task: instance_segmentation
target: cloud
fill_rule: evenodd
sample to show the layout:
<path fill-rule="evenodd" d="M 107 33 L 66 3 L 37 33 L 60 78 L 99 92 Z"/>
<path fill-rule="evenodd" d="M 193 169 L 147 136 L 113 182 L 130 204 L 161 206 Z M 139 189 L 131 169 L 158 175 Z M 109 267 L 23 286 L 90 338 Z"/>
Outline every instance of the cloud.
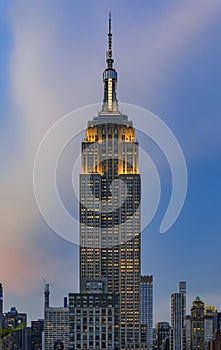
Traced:
<path fill-rule="evenodd" d="M 203 1 L 196 0 L 183 2 L 169 3 L 159 14 L 155 22 L 151 24 L 148 20 L 148 12 L 146 21 L 141 21 L 134 26 L 130 26 L 125 29 L 128 34 L 127 38 L 130 38 L 126 45 L 121 46 L 122 55 L 127 59 L 122 60 L 122 70 L 131 73 L 133 83 L 132 88 L 135 80 L 138 83 L 134 86 L 141 86 L 145 85 L 147 91 L 151 91 L 156 82 L 161 81 L 171 82 L 176 76 L 172 76 L 170 72 L 174 72 L 174 65 L 179 68 L 187 61 L 187 57 L 191 50 L 196 47 L 205 40 L 203 34 L 213 23 L 215 19 L 219 20 L 217 14 L 221 9 L 220 2 L 216 0 L 212 1 L 203 0 Z M 139 93 L 143 90 L 140 88 Z"/>

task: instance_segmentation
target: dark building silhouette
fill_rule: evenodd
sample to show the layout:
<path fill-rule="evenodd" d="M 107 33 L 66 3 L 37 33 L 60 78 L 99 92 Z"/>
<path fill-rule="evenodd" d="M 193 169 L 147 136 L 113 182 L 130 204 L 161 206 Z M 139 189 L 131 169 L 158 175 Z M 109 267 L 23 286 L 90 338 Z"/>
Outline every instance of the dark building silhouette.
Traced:
<path fill-rule="evenodd" d="M 49 300 L 50 294 L 49 283 L 45 283 L 47 282 L 45 280 L 44 289 L 44 308 L 49 308 Z"/>
<path fill-rule="evenodd" d="M 221 334 L 220 332 L 216 332 L 214 336 L 214 339 L 210 341 L 210 350 L 221 350 Z"/>
<path fill-rule="evenodd" d="M 204 304 L 202 300 L 197 296 L 195 300 L 193 301 L 191 309 L 191 350 L 203 350 L 205 349 L 204 342 Z"/>
<path fill-rule="evenodd" d="M 39 319 L 39 320 L 31 322 L 31 346 L 30 350 L 42 350 L 42 334 L 44 330 L 44 320 Z"/>
<path fill-rule="evenodd" d="M 170 330 L 170 326 L 168 322 L 158 322 L 156 325 L 156 350 L 169 350 L 169 344 Z"/>
<path fill-rule="evenodd" d="M 216 329 L 218 333 L 221 333 L 221 312 L 217 312 L 217 325 Z"/>
<path fill-rule="evenodd" d="M 184 350 L 191 350 L 191 315 L 186 315 L 184 320 L 185 332 L 185 337 L 186 349 Z"/>
<path fill-rule="evenodd" d="M 149 276 L 141 276 L 140 289 L 140 315 L 141 337 L 141 343 L 143 344 L 147 343 L 149 347 L 149 350 L 153 350 L 153 276 L 151 275 Z"/>

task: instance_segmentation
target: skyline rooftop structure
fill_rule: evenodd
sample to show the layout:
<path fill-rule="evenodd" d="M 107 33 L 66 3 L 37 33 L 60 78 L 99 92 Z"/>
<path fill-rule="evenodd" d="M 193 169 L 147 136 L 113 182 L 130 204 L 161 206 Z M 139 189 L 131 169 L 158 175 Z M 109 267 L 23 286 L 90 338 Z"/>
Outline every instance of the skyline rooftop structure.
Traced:
<path fill-rule="evenodd" d="M 104 91 L 104 97 L 103 101 L 102 112 L 117 112 L 118 110 L 118 103 L 116 95 L 117 79 L 117 73 L 115 69 L 113 67 L 114 60 L 112 56 L 112 42 L 111 21 L 111 12 L 109 12 L 109 22 L 108 43 L 108 49 L 106 55 L 106 57 L 107 67 L 103 73 Z"/>

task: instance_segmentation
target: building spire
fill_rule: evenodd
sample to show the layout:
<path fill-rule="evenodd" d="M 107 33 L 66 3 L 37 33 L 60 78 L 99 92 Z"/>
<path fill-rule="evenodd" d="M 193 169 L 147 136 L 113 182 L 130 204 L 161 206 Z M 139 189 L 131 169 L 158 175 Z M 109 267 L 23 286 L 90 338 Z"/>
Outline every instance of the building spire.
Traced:
<path fill-rule="evenodd" d="M 111 21 L 111 11 L 109 11 L 109 26 L 108 39 L 108 43 L 107 60 L 108 68 L 113 68 L 112 50 L 112 41 L 111 24 L 112 24 Z"/>
<path fill-rule="evenodd" d="M 49 308 L 49 296 L 50 294 L 49 283 L 47 283 L 43 278 L 44 284 L 44 306 L 45 308 Z"/>
<path fill-rule="evenodd" d="M 102 112 L 117 112 L 118 110 L 118 102 L 116 96 L 117 74 L 116 70 L 113 68 L 113 64 L 114 60 L 112 57 L 112 27 L 111 12 L 109 12 L 109 18 L 108 43 L 108 47 L 106 55 L 107 68 L 105 70 L 103 74 L 104 90 L 104 97 L 103 101 Z"/>

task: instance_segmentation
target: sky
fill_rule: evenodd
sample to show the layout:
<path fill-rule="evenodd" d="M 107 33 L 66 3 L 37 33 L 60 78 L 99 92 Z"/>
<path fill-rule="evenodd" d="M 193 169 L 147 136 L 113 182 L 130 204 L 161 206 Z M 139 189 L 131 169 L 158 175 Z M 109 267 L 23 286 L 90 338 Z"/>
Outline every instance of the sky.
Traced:
<path fill-rule="evenodd" d="M 220 114 L 221 106 L 221 66 L 220 23 L 221 5 L 220 0 L 152 1 L 106 1 L 102 0 L 60 1 L 55 0 L 9 1 L 0 3 L 0 155 L 1 159 L 0 184 L 0 235 L 0 280 L 4 286 L 4 308 L 7 312 L 11 306 L 16 306 L 18 310 L 29 314 L 29 320 L 43 317 L 43 278 L 50 283 L 52 306 L 61 305 L 68 292 L 78 291 L 79 247 L 59 237 L 45 222 L 36 203 L 33 187 L 33 164 L 38 147 L 47 130 L 64 115 L 78 108 L 101 102 L 103 97 L 102 73 L 105 68 L 105 53 L 107 45 L 107 27 L 108 11 L 112 10 L 113 52 L 118 78 L 118 100 L 145 108 L 160 117 L 174 133 L 183 151 L 186 160 L 188 175 L 188 187 L 186 199 L 179 218 L 165 234 L 160 234 L 159 228 L 168 204 L 171 192 L 171 176 L 167 161 L 151 141 L 145 145 L 159 173 L 162 191 L 158 210 L 148 227 L 142 233 L 142 273 L 154 275 L 154 321 L 170 321 L 170 294 L 177 291 L 179 280 L 187 280 L 187 310 L 198 294 L 207 305 L 216 305 L 221 312 L 220 248 L 221 240 L 220 232 L 221 122 Z M 73 167 L 71 145 L 60 164 L 58 181 L 64 203 L 71 213 L 75 205 L 69 177 Z M 143 216 L 148 209 L 148 197 L 142 203 Z M 136 128 L 136 115 L 130 115 L 131 120 Z M 147 180 L 145 174 L 142 179 L 143 185 Z M 75 128 L 80 123 L 76 117 Z M 144 119 L 144 129 L 149 127 Z"/>

